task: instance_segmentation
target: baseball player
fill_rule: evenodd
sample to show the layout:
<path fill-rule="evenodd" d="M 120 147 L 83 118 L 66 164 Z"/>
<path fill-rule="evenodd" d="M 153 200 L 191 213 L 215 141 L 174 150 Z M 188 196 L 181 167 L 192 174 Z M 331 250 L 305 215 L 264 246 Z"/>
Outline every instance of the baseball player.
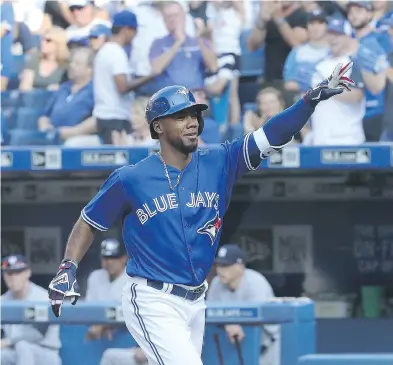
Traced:
<path fill-rule="evenodd" d="M 37 322 L 33 324 L 5 324 L 1 326 L 4 334 L 1 339 L 1 365 L 41 365 L 46 364 L 57 365 L 61 365 L 61 360 L 59 354 L 59 350 L 61 346 L 59 335 L 59 326 Z M 40 302 L 46 303 L 47 299 L 47 291 L 43 288 L 30 281 L 31 271 L 30 266 L 26 258 L 22 255 L 11 255 L 4 258 L 1 263 L 1 268 L 4 280 L 8 290 L 1 298 L 2 303 L 12 301 L 18 300 Z"/>
<path fill-rule="evenodd" d="M 101 246 L 101 253 L 102 269 L 94 270 L 89 276 L 87 282 L 86 301 L 116 301 L 121 302 L 122 298 L 122 289 L 127 281 L 129 276 L 124 272 L 128 257 L 124 245 L 114 238 L 109 238 L 102 241 Z M 98 339 L 103 336 L 111 339 L 114 326 L 94 325 L 89 328 L 86 337 L 89 339 Z"/>
<path fill-rule="evenodd" d="M 271 300 L 275 295 L 271 286 L 264 276 L 257 271 L 245 268 L 245 256 L 240 247 L 234 244 L 228 244 L 221 247 L 218 251 L 215 263 L 216 264 L 217 276 L 213 278 L 206 299 L 217 302 L 265 302 Z M 260 361 L 260 365 L 280 365 L 280 334 L 279 327 L 275 325 L 267 325 L 263 327 L 262 346 Z M 234 324 L 225 325 L 226 332 L 230 341 L 234 343 L 236 337 L 241 342 L 245 335 L 241 325 Z"/>
<path fill-rule="evenodd" d="M 231 142 L 215 147 L 198 150 L 198 138 L 204 127 L 203 112 L 208 105 L 196 103 L 193 94 L 183 86 L 171 86 L 161 89 L 151 97 L 146 108 L 146 117 L 153 138 L 159 140 L 161 150 L 134 165 L 121 167 L 113 172 L 96 195 L 84 208 L 70 235 L 63 260 L 56 275 L 49 285 L 48 293 L 54 314 L 59 317 L 64 298 L 69 298 L 74 305 L 80 295 L 76 275 L 79 263 L 92 243 L 96 231 L 106 231 L 118 221 L 122 223 L 123 237 L 129 257 L 126 269 L 130 279 L 123 289 L 122 307 L 126 325 L 152 365 L 201 365 L 201 354 L 205 322 L 205 294 L 207 290 L 206 278 L 214 261 L 216 251 L 222 231 L 222 219 L 228 207 L 232 190 L 236 181 L 247 172 L 257 169 L 261 161 L 291 141 L 293 137 L 306 123 L 319 103 L 352 87 L 354 82 L 344 75 L 353 64 L 343 66 L 339 64 L 328 79 L 306 93 L 304 97 L 292 106 L 269 120 L 259 129 Z"/>

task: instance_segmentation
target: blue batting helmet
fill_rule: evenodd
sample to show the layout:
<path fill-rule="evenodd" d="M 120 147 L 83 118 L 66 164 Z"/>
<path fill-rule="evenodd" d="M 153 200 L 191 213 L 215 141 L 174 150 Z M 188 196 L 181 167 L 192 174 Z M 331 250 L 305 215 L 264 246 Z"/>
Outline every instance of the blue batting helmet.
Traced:
<path fill-rule="evenodd" d="M 151 135 L 153 139 L 158 139 L 158 136 L 153 127 L 153 122 L 159 118 L 169 116 L 185 109 L 194 108 L 198 111 L 197 118 L 199 123 L 198 134 L 199 136 L 203 130 L 204 124 L 204 120 L 202 116 L 202 111 L 208 109 L 208 105 L 196 102 L 194 95 L 184 86 L 175 85 L 173 86 L 169 86 L 162 89 L 155 93 L 150 99 L 146 107 L 145 114 L 146 119 L 150 126 Z"/>

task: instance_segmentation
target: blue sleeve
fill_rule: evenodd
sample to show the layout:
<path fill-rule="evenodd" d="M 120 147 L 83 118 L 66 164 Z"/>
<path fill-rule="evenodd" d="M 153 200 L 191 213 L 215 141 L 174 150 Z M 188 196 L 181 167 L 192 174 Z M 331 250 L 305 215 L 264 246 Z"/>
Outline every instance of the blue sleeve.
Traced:
<path fill-rule="evenodd" d="M 297 48 L 293 48 L 290 52 L 286 59 L 284 66 L 283 75 L 284 81 L 296 81 L 296 77 L 297 71 L 296 72 L 297 64 L 296 58 L 297 52 Z"/>
<path fill-rule="evenodd" d="M 123 186 L 120 175 L 119 169 L 114 171 L 104 183 L 96 195 L 84 208 L 81 213 L 82 219 L 87 223 L 98 230 L 103 231 L 107 231 L 124 212 L 126 208 L 126 201 Z"/>
<path fill-rule="evenodd" d="M 61 88 L 61 86 L 60 85 L 60 89 L 51 96 L 44 110 L 43 116 L 50 118 L 51 116 L 53 107 L 60 92 Z"/>

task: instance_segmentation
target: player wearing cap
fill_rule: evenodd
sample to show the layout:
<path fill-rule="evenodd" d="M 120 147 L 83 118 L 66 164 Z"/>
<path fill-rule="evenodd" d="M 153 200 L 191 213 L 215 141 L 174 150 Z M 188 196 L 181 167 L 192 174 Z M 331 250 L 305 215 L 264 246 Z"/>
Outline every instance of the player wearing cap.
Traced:
<path fill-rule="evenodd" d="M 221 247 L 218 252 L 215 260 L 217 275 L 212 281 L 207 296 L 208 301 L 223 302 L 265 302 L 271 300 L 275 295 L 271 286 L 264 276 L 257 271 L 245 268 L 245 255 L 239 246 L 232 244 L 228 244 Z M 264 326 L 262 340 L 263 340 L 261 361 L 261 365 L 280 365 L 280 338 L 279 327 L 270 325 Z M 224 326 L 230 341 L 234 344 L 236 336 L 240 342 L 244 337 L 244 331 L 240 325 L 232 324 Z"/>
<path fill-rule="evenodd" d="M 267 121 L 260 129 L 230 143 L 226 143 L 213 148 L 198 149 L 198 138 L 204 127 L 203 111 L 207 109 L 207 105 L 196 103 L 194 95 L 184 86 L 174 85 L 160 90 L 150 98 L 145 113 L 152 137 L 159 140 L 161 150 L 134 165 L 123 167 L 114 171 L 97 194 L 84 208 L 69 238 L 64 259 L 55 277 L 50 283 L 48 293 L 55 316 L 60 316 L 62 302 L 67 296 L 74 305 L 80 293 L 76 278 L 78 264 L 92 243 L 96 230 L 106 231 L 118 221 L 122 222 L 123 239 L 128 253 L 127 274 L 131 277 L 123 289 L 122 309 L 127 327 L 146 355 L 150 365 L 201 365 L 201 355 L 205 323 L 205 294 L 207 290 L 206 278 L 212 266 L 222 231 L 222 221 L 229 204 L 232 190 L 237 180 L 248 172 L 257 169 L 262 161 L 291 141 L 294 135 L 305 125 L 318 103 L 342 92 L 354 83 L 343 75 L 351 68 L 350 64 L 343 67 L 339 64 L 335 67 L 331 76 L 315 88 L 308 91 L 304 97 L 291 107 Z"/>
<path fill-rule="evenodd" d="M 94 271 L 90 274 L 87 280 L 86 301 L 114 301 L 121 302 L 121 295 L 122 289 L 126 282 L 128 277 L 125 271 L 125 267 L 127 262 L 127 254 L 123 244 L 112 237 L 101 242 L 101 262 L 102 268 Z M 89 339 L 98 339 L 103 336 L 111 338 L 113 327 L 101 325 L 92 325 L 85 336 Z"/>
<path fill-rule="evenodd" d="M 61 360 L 59 354 L 59 350 L 61 346 L 59 335 L 59 325 L 49 325 L 45 323 L 36 322 L 33 324 L 3 324 L 1 326 L 5 336 L 1 340 L 1 365 L 61 365 Z M 24 256 L 20 255 L 11 255 L 3 259 L 1 264 L 2 274 L 8 291 L 1 296 L 2 303 L 12 301 L 30 301 L 47 303 L 47 291 L 41 287 L 30 281 L 31 271 L 29 264 Z"/>

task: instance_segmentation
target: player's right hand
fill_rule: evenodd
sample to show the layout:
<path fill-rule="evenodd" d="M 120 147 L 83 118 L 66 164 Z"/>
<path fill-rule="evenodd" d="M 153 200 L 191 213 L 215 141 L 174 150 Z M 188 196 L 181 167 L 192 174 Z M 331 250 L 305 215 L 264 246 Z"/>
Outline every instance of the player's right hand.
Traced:
<path fill-rule="evenodd" d="M 52 310 L 56 317 L 59 317 L 61 313 L 61 307 L 63 303 L 64 298 L 70 298 L 71 304 L 75 305 L 79 297 L 80 297 L 79 286 L 76 279 L 76 275 L 77 265 L 73 261 L 67 260 L 63 260 L 56 275 L 52 280 L 49 285 L 48 292 L 49 299 L 51 306 Z"/>

